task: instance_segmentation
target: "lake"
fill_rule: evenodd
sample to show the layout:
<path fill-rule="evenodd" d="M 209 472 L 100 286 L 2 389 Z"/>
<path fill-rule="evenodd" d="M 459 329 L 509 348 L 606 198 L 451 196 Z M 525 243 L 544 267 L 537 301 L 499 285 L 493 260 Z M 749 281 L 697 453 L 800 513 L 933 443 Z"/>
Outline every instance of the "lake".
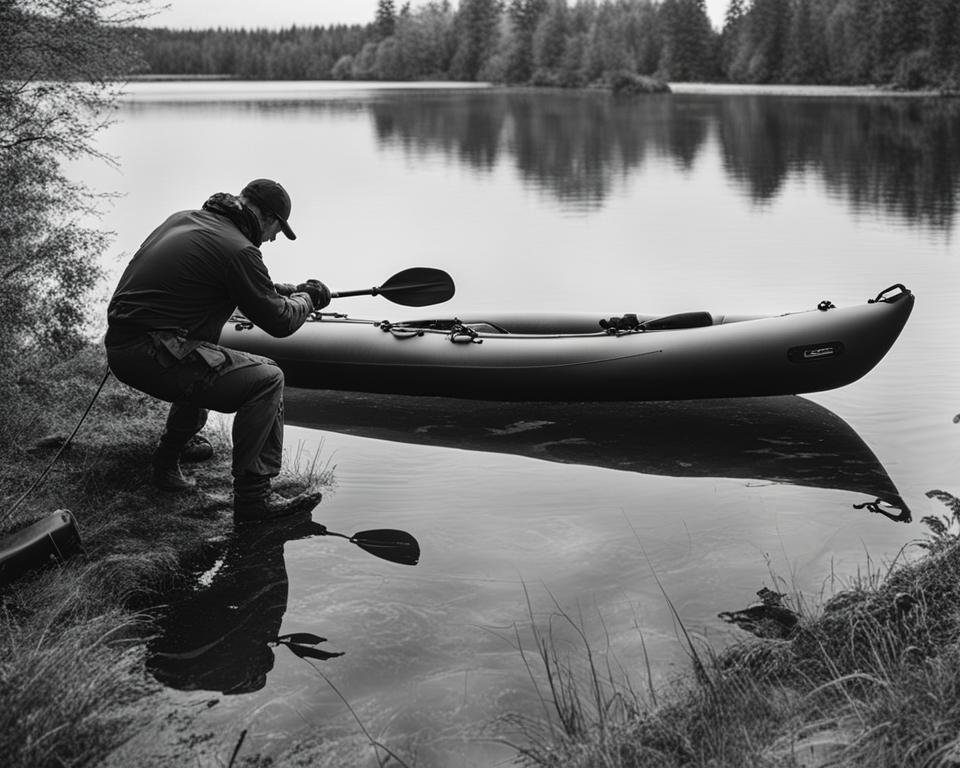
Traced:
<path fill-rule="evenodd" d="M 746 636 L 716 616 L 748 605 L 763 585 L 801 596 L 811 607 L 856 576 L 889 565 L 905 544 L 925 535 L 922 517 L 947 511 L 926 493 L 937 488 L 956 494 L 960 448 L 960 341 L 955 330 L 959 292 L 960 101 L 889 96 L 847 89 L 750 89 L 677 86 L 673 96 L 616 99 L 606 94 L 419 85 L 202 82 L 133 84 L 101 146 L 119 160 L 119 170 L 83 162 L 73 172 L 99 190 L 122 192 L 105 216 L 117 239 L 105 262 L 113 282 L 142 239 L 171 211 L 200 206 L 213 191 L 237 191 L 252 177 L 275 177 L 292 193 L 295 240 L 265 245 L 265 260 L 277 282 L 319 278 L 336 290 L 371 287 L 407 266 L 437 266 L 454 275 L 458 295 L 438 311 L 546 310 L 662 314 L 702 309 L 740 314 L 776 313 L 863 302 L 899 282 L 918 296 L 913 315 L 888 356 L 865 378 L 842 389 L 796 398 L 697 403 L 507 406 L 443 400 L 412 406 L 316 391 L 289 390 L 287 444 L 291 464 L 317 463 L 332 473 L 332 487 L 313 516 L 336 533 L 395 527 L 416 536 L 422 552 L 416 567 L 381 560 L 344 539 L 327 536 L 209 542 L 196 591 L 172 608 L 150 666 L 177 699 L 192 704 L 218 699 L 201 717 L 217 734 L 200 749 L 203 762 L 227 761 L 241 731 L 248 730 L 243 753 L 281 754 L 293 740 L 314 739 L 315 754 L 330 764 L 378 764 L 360 727 L 413 765 L 482 765 L 507 763 L 524 737 L 513 716 L 542 717 L 540 672 L 530 627 L 546 630 L 575 666 L 584 656 L 575 623 L 601 658 L 626 671 L 638 691 L 647 686 L 645 659 L 658 685 L 687 670 L 688 658 L 666 594 L 687 630 L 717 648 Z M 404 319 L 414 313 L 377 298 L 340 299 L 334 307 L 358 317 Z M 282 633 L 323 635 L 329 658 L 306 658 L 269 642 Z M 881 499 L 884 516 L 862 505 Z"/>

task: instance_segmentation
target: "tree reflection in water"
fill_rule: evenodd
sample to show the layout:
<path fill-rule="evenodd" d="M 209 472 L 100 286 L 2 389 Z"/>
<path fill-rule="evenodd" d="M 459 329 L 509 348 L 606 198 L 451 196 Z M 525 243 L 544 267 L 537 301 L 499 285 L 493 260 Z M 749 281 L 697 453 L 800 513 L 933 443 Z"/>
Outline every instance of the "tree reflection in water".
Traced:
<path fill-rule="evenodd" d="M 813 175 L 856 211 L 875 211 L 938 230 L 952 227 L 960 180 L 960 102 L 935 98 L 873 97 L 832 98 L 765 94 L 679 94 L 622 99 L 594 92 L 480 91 L 457 93 L 424 91 L 371 100 L 369 105 L 380 145 L 415 153 L 437 152 L 481 171 L 491 171 L 503 157 L 513 161 L 527 183 L 549 192 L 561 201 L 600 207 L 619 179 L 639 168 L 650 156 L 669 157 L 683 169 L 690 169 L 715 134 L 727 175 L 755 202 L 766 203 L 776 198 L 791 175 Z"/>

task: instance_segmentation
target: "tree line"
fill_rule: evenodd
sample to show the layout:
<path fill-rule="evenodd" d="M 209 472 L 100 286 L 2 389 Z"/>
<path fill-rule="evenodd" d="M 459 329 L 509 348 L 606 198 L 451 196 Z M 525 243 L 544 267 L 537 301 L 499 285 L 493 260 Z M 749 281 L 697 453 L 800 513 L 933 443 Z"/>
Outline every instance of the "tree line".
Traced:
<path fill-rule="evenodd" d="M 730 0 L 721 31 L 713 29 L 701 0 L 462 0 L 455 9 L 449 0 L 431 0 L 412 8 L 409 1 L 397 9 L 395 0 L 380 0 L 371 24 L 291 28 L 277 31 L 220 29 L 179 31 L 160 29 L 135 30 L 149 74 L 227 76 L 255 79 L 421 80 L 433 79 L 579 87 L 601 83 L 622 72 L 674 81 L 711 81 L 747 83 L 888 84 L 908 88 L 960 88 L 960 0 Z"/>

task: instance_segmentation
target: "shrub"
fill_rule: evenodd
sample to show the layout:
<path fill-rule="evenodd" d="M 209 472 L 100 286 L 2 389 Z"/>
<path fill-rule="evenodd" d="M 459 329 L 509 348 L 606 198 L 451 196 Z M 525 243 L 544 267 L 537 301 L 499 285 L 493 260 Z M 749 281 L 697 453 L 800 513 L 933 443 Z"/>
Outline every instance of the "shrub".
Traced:
<path fill-rule="evenodd" d="M 627 95 L 661 93 L 670 93 L 670 88 L 665 82 L 651 77 L 640 75 L 626 70 L 622 70 L 610 74 L 607 79 L 612 93 L 619 95 Z"/>

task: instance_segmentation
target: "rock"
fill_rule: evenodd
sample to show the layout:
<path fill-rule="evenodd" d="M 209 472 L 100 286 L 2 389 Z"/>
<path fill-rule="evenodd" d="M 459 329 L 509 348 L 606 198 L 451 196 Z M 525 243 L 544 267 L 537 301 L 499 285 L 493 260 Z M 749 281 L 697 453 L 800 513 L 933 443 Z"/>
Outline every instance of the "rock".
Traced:
<path fill-rule="evenodd" d="M 661 80 L 627 71 L 620 71 L 609 76 L 609 86 L 612 92 L 617 95 L 632 95 L 649 94 L 670 93 L 671 91 L 667 83 Z"/>
<path fill-rule="evenodd" d="M 740 628 L 762 638 L 769 639 L 787 639 L 793 634 L 799 621 L 799 615 L 782 603 L 784 595 L 764 587 L 756 593 L 762 601 L 739 611 L 719 613 L 718 617 L 727 622 L 735 624 Z"/>

